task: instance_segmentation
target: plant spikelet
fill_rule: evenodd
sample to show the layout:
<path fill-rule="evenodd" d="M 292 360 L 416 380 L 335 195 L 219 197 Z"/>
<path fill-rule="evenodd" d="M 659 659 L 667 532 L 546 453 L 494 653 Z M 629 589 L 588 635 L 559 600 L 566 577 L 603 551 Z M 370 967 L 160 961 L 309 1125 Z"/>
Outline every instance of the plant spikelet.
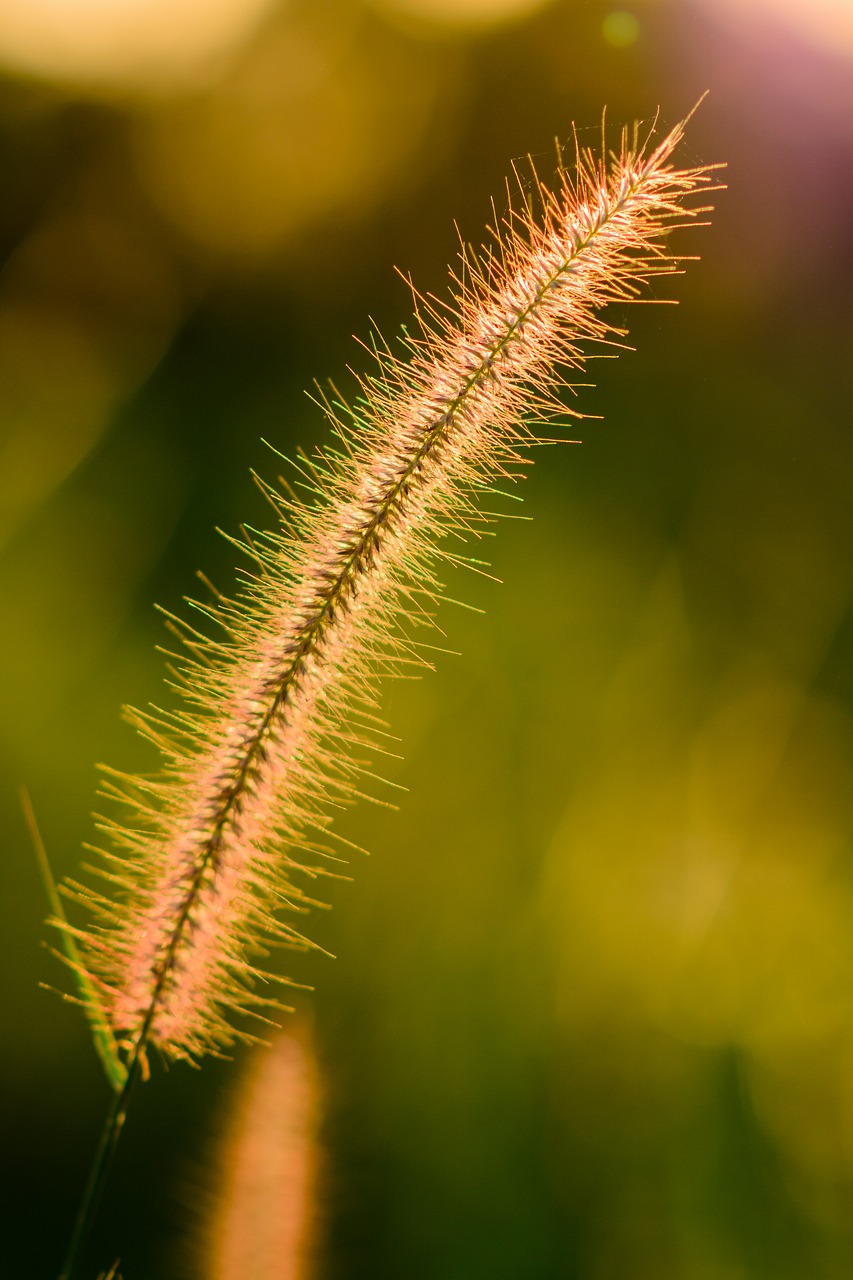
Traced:
<path fill-rule="evenodd" d="M 307 1035 L 293 1036 L 279 1033 L 257 1062 L 242 1089 L 237 1117 L 221 1153 L 221 1182 L 207 1234 L 207 1263 L 202 1272 L 211 1280 L 301 1280 L 309 1274 L 316 1229 L 318 1188 L 321 1162 L 317 1137 L 321 1105 L 318 1067 Z"/>
<path fill-rule="evenodd" d="M 180 712 L 135 713 L 136 724 L 163 752 L 163 771 L 154 781 L 110 775 L 106 790 L 133 810 L 133 823 L 107 823 L 112 845 L 99 866 L 112 891 L 102 896 L 76 883 L 67 888 L 95 912 L 94 926 L 77 933 L 81 958 L 118 1042 L 137 1059 L 151 1043 L 173 1058 L 195 1058 L 233 1043 L 235 1014 L 266 1011 L 274 1002 L 259 996 L 257 962 L 271 941 L 306 945 L 286 917 L 310 905 L 299 872 L 318 875 L 317 857 L 335 853 L 330 814 L 362 793 L 365 748 L 382 745 L 377 699 L 378 678 L 430 665 L 415 632 L 433 620 L 442 562 L 459 563 L 447 536 L 477 537 L 491 520 L 480 501 L 504 481 L 519 476 L 537 424 L 567 411 L 555 393 L 590 344 L 613 343 L 623 336 L 599 315 L 608 303 L 634 301 L 650 278 L 678 269 L 666 246 L 667 233 L 702 211 L 684 208 L 684 198 L 711 183 L 707 168 L 676 168 L 670 158 L 683 133 L 680 125 L 655 145 L 623 133 L 619 150 L 602 160 L 578 148 L 572 170 L 561 165 L 553 190 L 532 174 L 486 250 L 463 250 L 449 308 L 416 296 L 417 336 L 407 336 L 405 361 L 375 337 L 376 371 L 362 381 L 354 407 L 323 398 L 335 435 L 335 448 L 299 463 L 305 498 L 267 488 L 281 527 L 247 542 L 253 575 L 236 600 L 203 608 L 218 624 L 217 640 L 173 620 L 188 649 L 177 677 L 184 696 Z"/>

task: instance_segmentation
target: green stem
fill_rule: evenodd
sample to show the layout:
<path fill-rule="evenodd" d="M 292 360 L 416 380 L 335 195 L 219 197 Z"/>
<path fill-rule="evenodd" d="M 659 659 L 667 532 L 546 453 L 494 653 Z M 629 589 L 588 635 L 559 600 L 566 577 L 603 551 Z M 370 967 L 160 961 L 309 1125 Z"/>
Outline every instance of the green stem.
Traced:
<path fill-rule="evenodd" d="M 111 1168 L 116 1148 L 123 1129 L 130 1092 L 140 1073 L 145 1039 L 140 1035 L 128 1066 L 126 1079 L 121 1089 L 115 1093 L 102 1130 L 101 1136 L 75 1222 L 63 1265 L 58 1280 L 70 1280 L 85 1244 L 97 1213 L 107 1178 Z"/>

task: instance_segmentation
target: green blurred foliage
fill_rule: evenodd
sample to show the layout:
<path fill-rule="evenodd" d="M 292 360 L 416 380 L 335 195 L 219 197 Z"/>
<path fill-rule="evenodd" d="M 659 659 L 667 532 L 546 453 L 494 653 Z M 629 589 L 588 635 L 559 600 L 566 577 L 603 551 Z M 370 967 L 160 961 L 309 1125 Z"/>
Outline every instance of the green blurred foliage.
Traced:
<path fill-rule="evenodd" d="M 411 311 L 393 264 L 439 293 L 460 232 L 476 242 L 513 159 L 532 151 L 546 176 L 556 135 L 596 144 L 605 102 L 611 122 L 678 118 L 711 89 L 687 136 L 686 158 L 729 163 L 712 229 L 682 235 L 683 252 L 703 255 L 674 285 L 681 308 L 625 309 L 637 353 L 590 367 L 597 384 L 570 403 L 592 419 L 567 426 L 584 444 L 537 451 L 521 521 L 504 522 L 489 554 L 501 586 L 471 576 L 448 586 L 486 616 L 445 607 L 448 648 L 434 676 L 387 690 L 388 715 L 405 757 L 388 775 L 409 790 L 398 814 L 363 806 L 341 828 L 375 856 L 355 859 L 307 930 L 328 951 L 281 961 L 317 992 L 293 997 L 314 1019 L 326 1095 L 323 1277 L 571 1277 L 580 1280 L 818 1280 L 853 1270 L 853 876 L 851 872 L 851 551 L 849 373 L 853 352 L 850 62 L 768 22 L 743 34 L 685 0 L 643 0 L 626 12 L 596 1 L 452 8 L 386 0 L 273 4 L 206 73 L 166 84 L 10 68 L 0 85 L 0 244 L 0 652 L 5 990 L 4 1139 L 14 1183 L 0 1244 L 2 1275 L 54 1273 L 106 1100 L 81 1015 L 36 984 L 69 985 L 57 961 L 39 947 L 46 910 L 15 794 L 27 783 L 58 875 L 72 873 L 93 830 L 94 761 L 150 769 L 150 753 L 119 720 L 117 707 L 161 698 L 164 632 L 151 602 L 179 611 L 199 566 L 227 591 L 236 553 L 212 532 L 268 519 L 249 468 L 273 479 L 281 467 L 261 438 L 288 454 L 321 438 L 324 424 L 302 389 L 369 361 L 349 335 L 367 336 L 369 314 L 390 337 Z M 121 1253 L 127 1279 L 186 1276 L 186 1238 L 203 1229 L 203 1196 L 180 1191 L 203 1174 L 221 1097 L 240 1067 L 208 1062 L 199 1074 L 179 1067 L 140 1090 L 96 1238 L 102 1263 Z"/>

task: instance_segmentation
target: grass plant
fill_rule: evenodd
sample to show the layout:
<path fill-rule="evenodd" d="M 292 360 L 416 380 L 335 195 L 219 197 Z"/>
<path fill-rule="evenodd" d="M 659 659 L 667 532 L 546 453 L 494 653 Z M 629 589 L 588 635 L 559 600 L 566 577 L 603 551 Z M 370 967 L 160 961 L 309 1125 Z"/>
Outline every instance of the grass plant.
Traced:
<path fill-rule="evenodd" d="M 668 234 L 705 212 L 688 199 L 712 186 L 712 170 L 673 163 L 683 124 L 661 138 L 625 130 L 615 150 L 597 155 L 576 145 L 571 166 L 560 157 L 556 182 L 546 187 L 532 166 L 516 173 L 509 208 L 481 251 L 463 246 L 448 303 L 414 293 L 416 324 L 402 339 L 402 355 L 375 333 L 368 344 L 376 363 L 351 406 L 332 388 L 318 397 L 333 432 L 329 446 L 292 464 L 290 480 L 261 485 L 277 517 L 273 531 L 245 531 L 239 545 L 250 565 L 236 598 L 194 605 L 200 625 L 168 619 L 182 646 L 170 673 L 181 700 L 171 709 L 129 713 L 162 755 L 159 773 L 139 778 L 106 769 L 104 791 L 120 807 L 100 823 L 107 840 L 84 876 L 63 886 L 64 894 L 90 913 L 88 925 L 71 924 L 56 905 L 53 916 L 113 1090 L 113 1102 L 60 1280 L 74 1273 L 137 1079 L 148 1076 L 151 1049 L 167 1059 L 199 1060 L 257 1036 L 249 1019 L 274 1020 L 281 1001 L 266 994 L 269 979 L 284 981 L 264 965 L 271 946 L 309 947 L 298 921 L 315 902 L 314 886 L 351 848 L 331 822 L 336 812 L 378 786 L 375 760 L 392 746 L 380 713 L 379 679 L 426 669 L 442 632 L 436 617 L 446 566 L 487 567 L 471 547 L 491 532 L 508 483 L 522 477 L 545 424 L 570 412 L 558 393 L 575 382 L 589 353 L 621 346 L 626 335 L 600 314 L 608 304 L 648 300 L 648 282 L 677 271 L 682 261 L 668 249 Z"/>
<path fill-rule="evenodd" d="M 321 1167 L 317 1137 L 321 1106 L 321 1088 L 319 1074 L 308 1031 L 303 1028 L 297 1034 L 276 1033 L 269 1047 L 252 1067 L 238 1094 L 234 1117 L 219 1159 L 221 1185 L 210 1218 L 210 1227 L 200 1273 L 211 1280 L 301 1280 L 310 1273 L 316 1227 L 317 1189 Z"/>

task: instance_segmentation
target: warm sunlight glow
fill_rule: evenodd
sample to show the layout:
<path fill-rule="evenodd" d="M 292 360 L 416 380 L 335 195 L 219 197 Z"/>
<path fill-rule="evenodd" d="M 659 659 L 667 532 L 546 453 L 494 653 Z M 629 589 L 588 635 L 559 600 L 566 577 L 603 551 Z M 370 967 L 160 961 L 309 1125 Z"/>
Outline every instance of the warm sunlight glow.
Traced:
<path fill-rule="evenodd" d="M 481 27 L 527 16 L 544 7 L 551 0 L 381 0 L 379 7 L 386 11 L 418 19 L 423 18 L 444 24 Z"/>
<path fill-rule="evenodd" d="M 814 45 L 853 57 L 853 0 L 704 0 L 705 5 L 714 12 L 725 13 L 754 25 L 758 21 L 770 19 L 794 31 Z"/>
<path fill-rule="evenodd" d="M 5 0 L 0 7 L 0 62 L 18 70 L 77 83 L 155 87 L 192 78 L 246 37 L 275 0 Z"/>

